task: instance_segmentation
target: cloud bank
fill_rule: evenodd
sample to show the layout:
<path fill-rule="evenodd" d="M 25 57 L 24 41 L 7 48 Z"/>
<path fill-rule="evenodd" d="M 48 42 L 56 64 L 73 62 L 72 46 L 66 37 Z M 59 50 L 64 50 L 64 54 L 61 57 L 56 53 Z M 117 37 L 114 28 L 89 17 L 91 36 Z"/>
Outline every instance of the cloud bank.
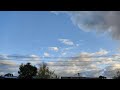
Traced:
<path fill-rule="evenodd" d="M 69 15 L 70 18 L 74 25 L 78 27 L 81 30 L 89 32 L 91 31 L 102 32 L 110 34 L 110 35 L 113 39 L 120 40 L 120 11 L 54 11 L 51 13 L 54 13 L 58 15 L 60 13 L 64 13 L 68 15 Z"/>
<path fill-rule="evenodd" d="M 103 75 L 110 78 L 114 76 L 119 69 L 120 71 L 120 61 L 119 63 L 120 54 L 116 54 L 116 55 L 109 56 L 109 51 L 108 51 L 104 49 L 100 49 L 99 51 L 95 52 L 82 52 L 76 56 L 75 57 L 61 58 L 54 58 L 48 61 L 45 61 L 48 65 L 51 70 L 55 70 L 55 74 L 56 73 L 61 76 L 72 76 L 76 74 L 76 73 L 80 73 L 83 75 L 81 76 L 93 77 L 97 77 L 101 75 Z M 6 58 L 3 54 L 3 57 L 0 55 L 2 59 L 0 59 L 0 74 L 12 73 L 16 73 L 14 74 L 17 75 L 17 72 L 21 63 L 25 63 L 29 62 L 33 65 L 38 65 L 44 61 L 44 60 L 41 59 L 42 57 L 32 54 L 34 55 L 29 55 L 25 57 L 23 56 L 21 60 L 20 55 L 17 60 L 20 60 L 18 61 L 17 62 L 15 57 L 15 61 L 13 58 L 9 57 L 6 54 Z M 4 59 L 7 58 L 6 60 Z M 47 56 L 49 56 L 48 54 Z"/>
<path fill-rule="evenodd" d="M 39 56 L 32 54 L 34 55 L 27 55 L 23 56 L 17 55 L 3 55 L 5 54 L 2 55 L 1 53 L 0 58 L 0 75 L 5 75 L 7 73 L 13 73 L 14 75 L 18 75 L 19 66 L 21 63 L 25 63 L 24 64 L 29 62 L 33 65 L 39 65 L 41 62 L 41 60 Z"/>
<path fill-rule="evenodd" d="M 73 57 L 69 58 L 61 58 L 58 60 L 53 61 L 49 62 L 47 62 L 51 70 L 55 70 L 56 73 L 61 76 L 72 76 L 76 74 L 76 73 L 80 73 L 83 75 L 81 76 L 94 77 L 100 77 L 98 76 L 103 75 L 109 78 L 112 78 L 116 73 L 119 68 L 120 71 L 120 63 L 118 59 L 120 58 L 120 57 L 119 53 L 118 55 L 109 56 L 109 51 L 108 51 L 104 49 L 100 49 L 99 51 L 95 52 L 82 52 L 74 58 Z"/>

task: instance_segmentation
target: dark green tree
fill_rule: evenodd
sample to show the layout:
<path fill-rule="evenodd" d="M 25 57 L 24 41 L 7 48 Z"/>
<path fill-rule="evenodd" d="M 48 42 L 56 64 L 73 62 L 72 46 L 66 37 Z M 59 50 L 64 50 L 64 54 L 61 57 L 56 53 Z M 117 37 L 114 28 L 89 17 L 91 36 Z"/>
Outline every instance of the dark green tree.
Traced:
<path fill-rule="evenodd" d="M 55 71 L 51 71 L 47 65 L 46 63 L 42 63 L 40 66 L 40 68 L 38 70 L 37 77 L 35 78 L 40 79 L 58 79 L 59 77 L 53 72 Z"/>
<path fill-rule="evenodd" d="M 17 78 L 24 79 L 32 79 L 34 75 L 35 77 L 37 73 L 37 68 L 34 66 L 33 66 L 29 63 L 26 64 L 24 65 L 25 64 L 21 64 L 19 68 L 18 75 L 19 73 L 19 77 Z"/>

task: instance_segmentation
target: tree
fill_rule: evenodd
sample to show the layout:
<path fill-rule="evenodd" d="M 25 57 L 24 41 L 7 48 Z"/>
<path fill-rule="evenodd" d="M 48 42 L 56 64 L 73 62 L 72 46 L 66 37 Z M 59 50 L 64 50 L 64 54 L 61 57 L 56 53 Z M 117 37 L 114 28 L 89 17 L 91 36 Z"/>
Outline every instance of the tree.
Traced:
<path fill-rule="evenodd" d="M 120 79 L 120 71 L 117 71 L 116 76 L 113 77 L 113 79 Z"/>
<path fill-rule="evenodd" d="M 34 75 L 35 77 L 37 73 L 37 69 L 34 65 L 33 67 L 30 63 L 25 64 L 27 65 L 22 64 L 20 65 L 18 73 L 19 74 L 19 78 L 22 79 L 32 79 Z"/>
<path fill-rule="evenodd" d="M 38 70 L 37 77 L 35 78 L 42 79 L 55 79 L 59 78 L 54 72 L 54 71 L 49 70 L 49 69 L 46 63 L 42 63 L 40 66 L 40 68 Z"/>
<path fill-rule="evenodd" d="M 99 76 L 99 79 L 105 79 L 107 78 L 103 76 Z"/>

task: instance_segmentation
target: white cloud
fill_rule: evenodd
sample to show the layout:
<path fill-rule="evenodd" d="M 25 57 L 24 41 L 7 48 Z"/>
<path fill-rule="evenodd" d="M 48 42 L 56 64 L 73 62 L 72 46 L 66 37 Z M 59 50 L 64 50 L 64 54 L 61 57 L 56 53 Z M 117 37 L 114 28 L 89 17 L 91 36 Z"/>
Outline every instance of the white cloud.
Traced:
<path fill-rule="evenodd" d="M 33 65 L 37 65 L 37 64 L 41 63 L 40 58 L 39 56 L 35 55 L 31 55 L 21 56 L 19 55 L 14 57 L 13 55 L 0 55 L 0 72 L 3 72 L 4 74 L 9 73 L 15 73 L 13 74 L 18 75 L 19 66 L 21 63 L 25 63 L 25 64 L 29 62 Z"/>
<path fill-rule="evenodd" d="M 113 64 L 113 63 L 115 64 L 119 61 L 114 61 L 115 59 L 117 60 L 118 58 L 117 56 L 116 58 L 111 56 L 112 57 L 110 57 L 103 56 L 108 54 L 108 51 L 104 49 L 100 49 L 99 51 L 91 53 L 89 52 L 82 52 L 78 55 L 77 56 L 76 58 L 62 58 L 57 61 L 53 62 L 49 67 L 53 70 L 55 70 L 55 74 L 56 73 L 61 76 L 71 76 L 77 73 L 81 73 L 84 76 L 88 76 L 89 78 L 89 76 L 93 77 L 97 77 L 101 75 L 104 75 L 109 77 L 109 76 L 104 74 L 104 69 L 106 66 L 107 64 L 107 66 Z M 96 56 L 101 56 L 99 57 Z"/>
<path fill-rule="evenodd" d="M 31 55 L 30 54 L 30 58 L 31 58 L 35 60 L 39 60 L 41 58 L 37 55 L 33 55 L 35 54 Z"/>
<path fill-rule="evenodd" d="M 99 51 L 94 53 L 82 52 L 81 55 L 85 57 L 86 57 L 99 56 L 106 55 L 110 52 L 104 49 L 100 49 Z"/>
<path fill-rule="evenodd" d="M 74 44 L 71 40 L 67 39 L 58 39 L 60 42 L 66 45 L 74 45 Z"/>
<path fill-rule="evenodd" d="M 104 49 L 100 49 L 99 51 L 94 54 L 98 55 L 102 56 L 100 55 L 105 55 L 109 53 L 110 52 Z"/>
<path fill-rule="evenodd" d="M 50 11 L 50 12 L 55 14 L 58 15 L 60 13 L 56 11 Z"/>
<path fill-rule="evenodd" d="M 34 65 L 37 65 L 41 63 L 42 62 L 40 56 L 36 55 L 32 54 L 34 55 L 29 55 L 30 58 L 26 61 L 26 63 L 29 62 Z"/>
<path fill-rule="evenodd" d="M 50 57 L 50 54 L 46 52 L 44 54 L 45 57 Z"/>
<path fill-rule="evenodd" d="M 10 60 L 12 61 L 4 60 L 0 60 L 0 65 L 3 66 L 16 66 L 17 65 L 14 61 Z"/>
<path fill-rule="evenodd" d="M 117 54 L 109 57 L 103 55 L 108 55 L 108 51 L 104 49 L 100 49 L 99 51 L 93 52 L 89 53 L 91 52 L 82 52 L 79 54 L 74 58 L 61 58 L 50 61 L 47 62 L 48 65 L 51 70 L 55 70 L 55 74 L 56 73 L 61 76 L 67 76 L 65 75 L 71 76 L 77 73 L 80 73 L 85 76 L 96 76 L 94 77 L 101 75 L 101 74 L 108 77 L 113 76 L 116 74 L 116 69 L 117 71 L 120 67 L 120 61 L 119 63 L 120 54 Z M 1 60 L 0 63 L 1 69 L 0 67 L 0 72 L 8 73 L 9 72 L 11 73 L 16 72 L 16 74 L 19 68 L 18 64 L 15 63 L 15 61 L 10 61 L 4 60 L 6 61 Z M 25 56 L 30 58 L 25 59 L 25 62 L 23 57 L 23 59 L 21 59 L 21 62 L 25 63 L 29 62 L 33 65 L 37 65 L 41 63 L 42 63 L 40 56 L 36 55 L 32 54 L 34 55 L 32 55 Z M 49 53 L 45 52 L 44 55 L 45 57 L 49 57 L 50 55 Z M 96 57 L 96 56 L 100 56 L 101 57 Z"/>
<path fill-rule="evenodd" d="M 104 72 L 104 76 L 106 76 L 110 78 L 112 78 L 117 75 L 117 71 L 120 71 L 120 62 L 119 64 L 117 63 L 113 64 L 112 64 L 106 67 Z"/>
<path fill-rule="evenodd" d="M 59 48 L 57 47 L 49 47 L 48 49 L 53 51 L 57 51 L 55 52 L 59 51 Z"/>
<path fill-rule="evenodd" d="M 8 55 L 4 54 L 1 54 L 0 57 L 0 61 L 1 59 L 4 60 L 8 59 Z"/>
<path fill-rule="evenodd" d="M 68 53 L 65 52 L 62 52 L 61 55 L 64 56 Z"/>
<path fill-rule="evenodd" d="M 16 72 L 17 75 L 18 67 L 19 66 L 15 61 L 11 60 L 0 60 L 0 72 L 3 72 L 1 74 L 3 75 L 7 73 L 11 73 Z"/>

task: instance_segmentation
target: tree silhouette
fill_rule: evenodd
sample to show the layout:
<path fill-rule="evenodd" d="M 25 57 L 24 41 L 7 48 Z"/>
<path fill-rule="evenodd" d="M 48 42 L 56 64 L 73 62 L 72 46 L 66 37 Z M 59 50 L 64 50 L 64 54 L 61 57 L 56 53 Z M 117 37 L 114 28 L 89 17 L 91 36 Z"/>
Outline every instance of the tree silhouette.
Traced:
<path fill-rule="evenodd" d="M 117 71 L 116 76 L 113 77 L 113 79 L 120 79 L 120 71 Z"/>
<path fill-rule="evenodd" d="M 49 70 L 49 69 L 46 63 L 42 63 L 40 66 L 39 70 L 38 68 L 37 78 L 40 79 L 55 79 L 59 78 L 54 72 L 54 71 Z"/>
<path fill-rule="evenodd" d="M 34 65 L 33 67 L 30 63 L 25 64 L 27 65 L 22 64 L 20 65 L 19 70 L 18 72 L 19 76 L 18 78 L 23 79 L 32 79 L 34 75 L 35 76 L 37 73 L 37 69 Z"/>
<path fill-rule="evenodd" d="M 103 76 L 99 76 L 99 79 L 105 79 L 107 78 Z"/>

